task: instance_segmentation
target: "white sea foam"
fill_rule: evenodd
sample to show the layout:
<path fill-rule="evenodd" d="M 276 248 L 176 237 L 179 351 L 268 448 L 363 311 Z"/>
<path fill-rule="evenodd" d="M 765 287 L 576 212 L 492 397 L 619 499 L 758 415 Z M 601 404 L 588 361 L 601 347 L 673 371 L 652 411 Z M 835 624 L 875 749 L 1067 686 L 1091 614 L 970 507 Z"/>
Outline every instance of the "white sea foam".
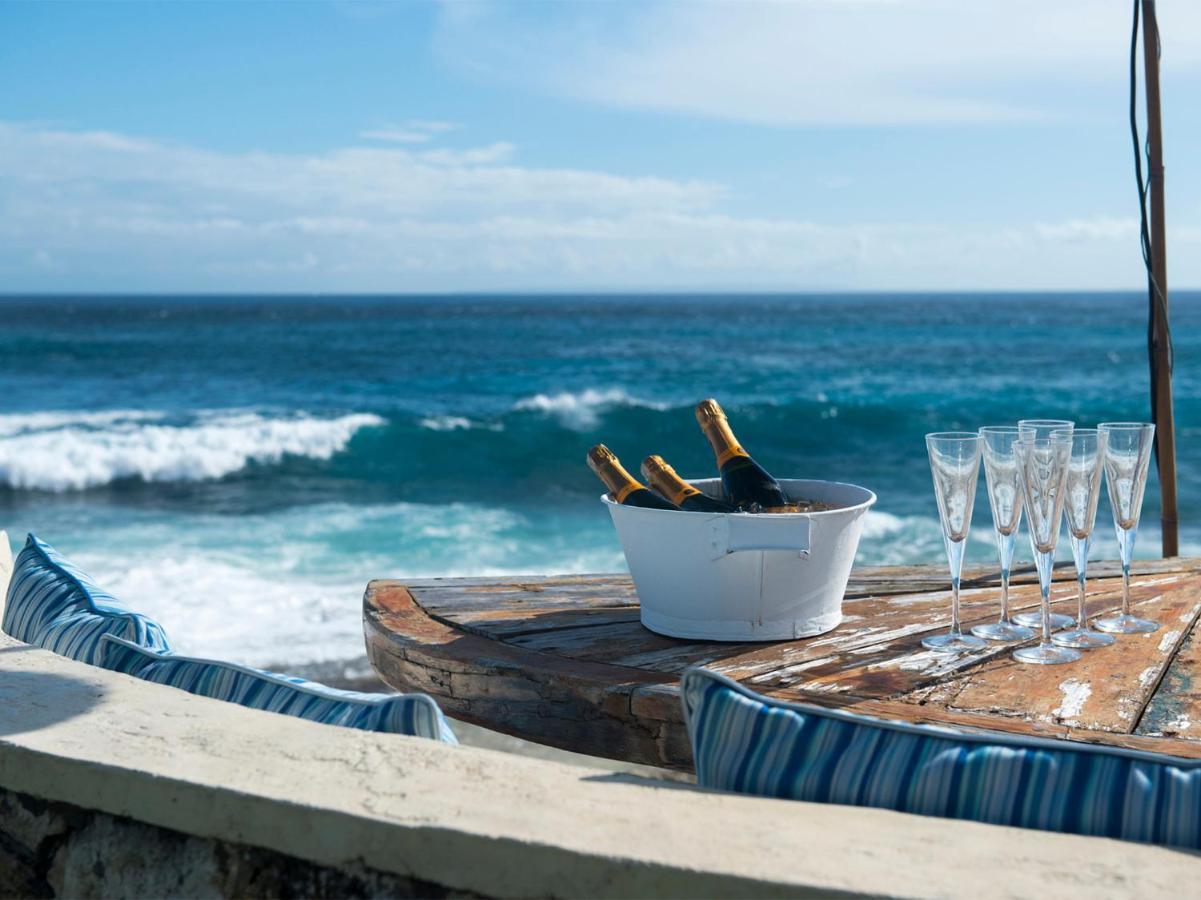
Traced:
<path fill-rule="evenodd" d="M 209 514 L 103 513 L 83 529 L 66 510 L 39 516 L 38 532 L 121 600 L 161 621 L 179 652 L 222 658 L 255 665 L 291 665 L 359 659 L 362 655 L 361 595 L 372 578 L 411 579 L 448 576 L 492 576 L 619 571 L 625 567 L 610 526 L 604 518 L 531 520 L 504 508 L 462 503 L 442 505 L 402 503 L 365 506 L 331 503 L 238 517 L 234 536 L 229 517 Z"/>
<path fill-rule="evenodd" d="M 869 539 L 882 537 L 899 532 L 905 528 L 905 520 L 898 516 L 887 512 L 871 510 L 867 513 L 861 533 L 862 539 Z"/>
<path fill-rule="evenodd" d="M 165 417 L 164 413 L 156 411 L 132 410 L 105 410 L 101 411 L 42 411 L 23 413 L 0 414 L 0 438 L 26 433 L 51 430 L 75 426 L 99 428 L 120 423 L 129 423 L 159 420 Z"/>
<path fill-rule="evenodd" d="M 535 412 L 554 417 L 563 427 L 582 431 L 593 427 L 598 423 L 600 413 L 606 409 L 620 406 L 662 410 L 669 408 L 667 404 L 651 402 L 632 396 L 622 388 L 598 389 L 589 388 L 579 392 L 563 392 L 551 395 L 541 393 L 518 400 L 513 406 L 512 410 Z"/>
<path fill-rule="evenodd" d="M 208 412 L 185 425 L 163 424 L 164 414 L 152 412 L 107 411 L 95 413 L 37 413 L 4 417 L 0 429 L 0 482 L 14 488 L 61 492 L 99 486 L 124 478 L 139 478 L 145 481 L 198 481 L 223 477 L 254 463 L 276 463 L 286 456 L 327 459 L 343 449 L 358 430 L 385 423 L 379 416 L 359 413 L 324 419 L 303 414 L 275 418 L 251 412 Z"/>
<path fill-rule="evenodd" d="M 424 429 L 435 431 L 455 431 L 460 430 L 483 429 L 491 431 L 503 431 L 503 425 L 498 423 L 481 423 L 462 416 L 445 415 L 421 418 L 417 424 Z"/>

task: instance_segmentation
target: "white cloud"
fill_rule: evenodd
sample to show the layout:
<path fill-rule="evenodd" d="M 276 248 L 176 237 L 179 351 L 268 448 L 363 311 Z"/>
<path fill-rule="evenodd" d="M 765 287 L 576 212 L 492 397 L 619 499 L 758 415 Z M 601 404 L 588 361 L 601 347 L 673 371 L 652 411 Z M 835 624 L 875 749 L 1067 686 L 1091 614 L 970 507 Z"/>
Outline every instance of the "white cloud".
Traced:
<path fill-rule="evenodd" d="M 1122 0 L 797 0 L 790 2 L 695 3 L 657 2 L 634 6 L 598 4 L 539 7 L 536 16 L 520 5 L 489 3 L 443 5 L 438 44 L 442 57 L 481 78 L 518 80 L 553 93 L 619 107 L 659 110 L 778 125 L 866 125 L 992 123 L 1084 114 L 1078 89 L 1100 83 L 1121 85 L 1129 35 L 1130 3 Z M 1167 74 L 1201 65 L 1201 5 L 1185 0 L 1164 0 L 1159 4 Z"/>
<path fill-rule="evenodd" d="M 1049 224 L 1041 223 L 1034 226 L 1039 237 L 1053 241 L 1135 241 L 1139 232 L 1139 222 L 1136 217 L 1118 218 L 1099 216 L 1087 219 L 1073 219 L 1065 222 Z"/>
<path fill-rule="evenodd" d="M 363 131 L 358 135 L 364 139 L 387 142 L 411 144 L 429 143 L 438 135 L 455 129 L 458 125 L 450 122 L 434 120 L 414 119 L 400 125 L 388 125 Z"/>
<path fill-rule="evenodd" d="M 504 142 L 456 151 L 349 147 L 317 154 L 227 153 L 104 132 L 71 132 L 0 122 L 0 274 L 8 290 L 345 290 L 381 291 L 548 288 L 797 288 L 1107 287 L 1137 285 L 1142 271 L 1131 220 L 1100 215 L 1047 223 L 913 223 L 902 221 L 829 222 L 814 218 L 735 215 L 725 186 L 711 182 L 521 165 L 515 147 Z M 1173 283 L 1197 282 L 1201 229 L 1184 225 L 1171 232 L 1179 250 Z"/>
<path fill-rule="evenodd" d="M 498 142 L 487 146 L 465 150 L 451 150 L 447 149 L 427 151 L 421 154 L 421 159 L 426 162 L 443 165 L 473 165 L 497 163 L 508 159 L 512 157 L 516 149 L 513 144 L 505 142 Z"/>
<path fill-rule="evenodd" d="M 360 137 L 371 140 L 400 143 L 424 143 L 430 141 L 432 136 L 428 133 L 394 126 L 388 126 L 382 128 L 367 130 L 360 132 Z"/>

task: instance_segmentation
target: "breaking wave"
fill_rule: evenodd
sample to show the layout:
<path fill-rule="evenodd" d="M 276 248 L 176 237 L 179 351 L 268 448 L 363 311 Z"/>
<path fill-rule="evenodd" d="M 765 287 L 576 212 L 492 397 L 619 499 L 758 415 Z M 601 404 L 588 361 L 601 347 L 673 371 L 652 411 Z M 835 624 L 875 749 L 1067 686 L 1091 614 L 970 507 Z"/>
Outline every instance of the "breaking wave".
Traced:
<path fill-rule="evenodd" d="M 482 423 L 463 416 L 451 415 L 427 416 L 418 420 L 417 425 L 424 429 L 437 432 L 452 431 L 463 431 L 475 429 L 482 429 L 492 431 L 502 431 L 504 426 L 499 423 Z"/>
<path fill-rule="evenodd" d="M 385 419 L 365 412 L 325 418 L 302 414 L 274 417 L 252 412 L 206 412 L 183 424 L 167 423 L 165 413 L 115 410 L 90 413 L 59 413 L 41 412 L 0 416 L 0 484 L 16 489 L 62 492 L 98 487 L 123 479 L 139 479 L 146 482 L 197 481 L 221 478 L 253 464 L 273 464 L 288 456 L 325 460 L 344 449 L 359 429 L 385 424 Z"/>
<path fill-rule="evenodd" d="M 598 424 L 601 412 L 614 407 L 641 408 L 661 411 L 668 409 L 669 405 L 643 400 L 632 396 L 620 387 L 602 390 L 590 388 L 579 392 L 563 392 L 552 395 L 541 393 L 518 400 L 512 407 L 513 411 L 538 413 L 555 418 L 563 427 L 578 431 L 583 431 L 594 427 Z"/>

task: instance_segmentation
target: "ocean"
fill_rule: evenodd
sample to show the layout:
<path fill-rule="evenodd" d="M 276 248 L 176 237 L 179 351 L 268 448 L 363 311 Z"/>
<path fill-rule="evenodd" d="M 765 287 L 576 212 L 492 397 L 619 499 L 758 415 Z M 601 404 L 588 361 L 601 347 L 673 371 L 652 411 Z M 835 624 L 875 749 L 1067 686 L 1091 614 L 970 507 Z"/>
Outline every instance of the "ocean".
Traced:
<path fill-rule="evenodd" d="M 860 564 L 945 562 L 922 437 L 925 432 L 1011 422 L 1022 416 L 1068 417 L 1082 423 L 1149 418 L 1144 294 L 317 297 L 0 298 L 0 523 L 16 545 L 33 530 L 80 564 L 113 593 L 162 621 L 179 650 L 263 665 L 341 663 L 362 658 L 359 600 L 370 578 L 618 571 L 625 565 L 584 451 L 603 440 L 634 470 L 645 454 L 659 452 L 686 476 L 709 476 L 714 463 L 691 410 L 705 396 L 721 399 L 742 442 L 776 475 L 852 481 L 878 492 L 857 558 Z M 1201 554 L 1201 460 L 1198 456 L 1201 294 L 1173 294 L 1182 553 Z M 987 499 L 980 491 L 969 557 L 985 563 L 994 557 Z M 1149 485 L 1138 555 L 1159 554 L 1157 484 Z M 1093 556 L 1116 555 L 1107 502 L 1102 502 Z"/>

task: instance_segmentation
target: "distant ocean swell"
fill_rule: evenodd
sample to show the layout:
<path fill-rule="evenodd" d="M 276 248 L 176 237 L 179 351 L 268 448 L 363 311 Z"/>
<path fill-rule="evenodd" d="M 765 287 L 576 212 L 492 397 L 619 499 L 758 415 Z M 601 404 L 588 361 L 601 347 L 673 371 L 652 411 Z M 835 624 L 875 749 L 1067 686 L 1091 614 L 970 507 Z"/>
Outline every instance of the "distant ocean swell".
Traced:
<path fill-rule="evenodd" d="M 675 457 L 682 446 L 686 458 L 696 458 L 706 447 L 695 426 L 690 403 L 677 405 L 639 398 L 620 388 L 530 394 L 493 414 L 449 412 L 421 415 L 364 411 L 320 413 L 306 411 L 200 410 L 188 413 L 147 410 L 52 411 L 0 414 L 0 485 L 18 491 L 80 491 L 121 482 L 195 482 L 225 478 L 251 468 L 261 471 L 290 463 L 337 460 L 339 470 L 351 475 L 356 464 L 378 477 L 415 478 L 426 463 L 449 473 L 468 465 L 480 446 L 497 443 L 496 433 L 505 432 L 504 443 L 518 453 L 505 477 L 525 477 L 517 468 L 578 471 L 583 446 L 600 439 L 642 453 L 656 450 Z M 746 405 L 739 409 L 742 424 L 780 436 L 774 441 L 802 451 L 814 437 L 810 423 L 836 420 L 841 434 L 869 438 L 871 430 L 896 428 L 905 422 L 908 414 L 885 407 L 840 406 L 822 398 Z M 647 431 L 674 446 L 645 445 Z M 404 461 L 404 470 L 392 471 L 389 460 Z"/>

